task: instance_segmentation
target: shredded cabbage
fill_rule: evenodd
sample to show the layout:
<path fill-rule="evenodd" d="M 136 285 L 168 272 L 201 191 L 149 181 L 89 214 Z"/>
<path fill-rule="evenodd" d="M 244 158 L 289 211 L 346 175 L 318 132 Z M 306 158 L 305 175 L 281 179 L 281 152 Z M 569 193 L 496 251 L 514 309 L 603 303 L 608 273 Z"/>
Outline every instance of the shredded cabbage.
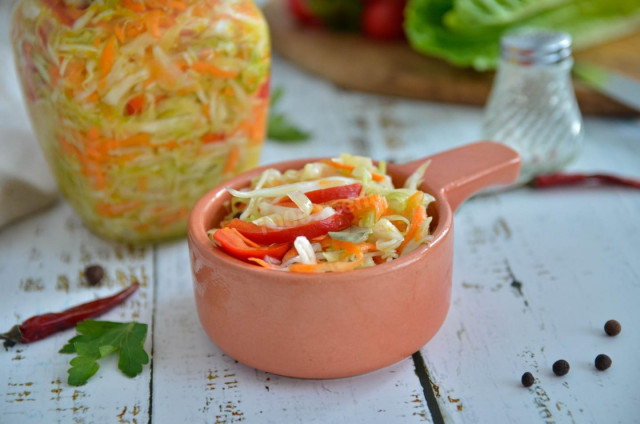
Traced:
<path fill-rule="evenodd" d="M 221 222 L 221 227 L 230 226 L 251 240 L 252 235 L 260 233 L 260 247 L 270 248 L 273 243 L 282 252 L 282 243 L 289 243 L 289 250 L 280 264 L 266 264 L 271 269 L 293 272 L 337 272 L 373 266 L 405 255 L 431 240 L 430 227 L 431 217 L 427 216 L 426 208 L 435 198 L 417 189 L 429 164 L 422 164 L 407 180 L 403 188 L 395 188 L 386 172 L 386 166 L 375 167 L 369 158 L 344 154 L 340 158 L 307 164 L 303 169 L 280 172 L 269 168 L 243 190 L 227 189 L 233 196 L 228 216 Z M 287 241 L 282 239 L 270 244 L 268 235 L 274 232 L 285 234 L 290 231 L 297 238 Z M 250 231 L 234 219 L 241 210 L 240 221 L 253 224 Z"/>
<path fill-rule="evenodd" d="M 259 9 L 250 0 L 153 0 L 120 0 L 62 1 L 22 0 L 15 10 L 12 38 L 25 98 L 36 134 L 64 195 L 94 231 L 107 237 L 131 241 L 144 241 L 184 234 L 189 209 L 207 190 L 240 171 L 256 166 L 263 138 L 268 104 L 268 83 L 270 56 L 268 29 Z"/>

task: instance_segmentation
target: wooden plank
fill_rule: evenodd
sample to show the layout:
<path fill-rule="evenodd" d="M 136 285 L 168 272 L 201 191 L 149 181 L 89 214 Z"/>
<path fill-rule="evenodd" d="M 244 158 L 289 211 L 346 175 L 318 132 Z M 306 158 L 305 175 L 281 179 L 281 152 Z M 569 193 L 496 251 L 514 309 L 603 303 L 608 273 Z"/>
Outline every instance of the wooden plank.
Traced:
<path fill-rule="evenodd" d="M 571 188 L 536 192 L 526 189 L 475 198 L 464 204 L 456 216 L 454 281 L 451 311 L 440 333 L 423 350 L 445 421 L 466 423 L 487 422 L 589 422 L 635 422 L 639 411 L 640 395 L 636 387 L 640 369 L 636 354 L 640 349 L 640 315 L 636 306 L 640 293 L 640 226 L 637 221 L 640 211 L 640 198 L 637 191 L 617 188 Z M 577 169 L 600 169 L 640 177 L 640 152 L 637 148 L 640 131 L 638 125 L 619 125 L 618 131 L 594 121 L 582 156 L 573 167 Z M 615 339 L 604 335 L 603 324 L 612 317 L 623 324 L 623 332 Z M 594 369 L 594 357 L 604 352 L 614 360 L 612 368 L 603 372 Z M 569 361 L 572 370 L 564 377 L 555 376 L 551 371 L 552 363 L 561 358 Z M 520 385 L 520 375 L 528 370 L 538 378 L 529 390 Z"/>
<path fill-rule="evenodd" d="M 143 287 L 122 305 L 98 319 L 151 323 L 152 287 L 153 271 L 151 249 L 133 248 L 103 241 L 90 234 L 65 202 L 55 207 L 0 232 L 0 269 L 4 295 L 0 297 L 0 326 L 4 331 L 35 314 L 59 311 L 75 305 L 114 293 L 136 278 Z M 58 422 L 146 422 L 148 417 L 150 372 L 147 365 L 141 375 L 130 380 L 118 370 L 116 358 L 106 358 L 100 362 L 100 369 L 84 387 L 72 387 L 67 384 L 67 372 L 72 355 L 59 354 L 58 350 L 76 333 L 72 330 L 68 330 L 35 343 L 15 346 L 0 354 L 0 382 L 3 386 L 0 403 L 0 422 L 27 423 Z M 96 287 L 89 287 L 83 277 L 83 268 L 92 263 L 102 264 L 106 271 L 106 279 Z M 144 348 L 150 352 L 151 341 L 149 337 Z"/>
<path fill-rule="evenodd" d="M 441 60 L 414 52 L 405 41 L 391 42 L 376 42 L 356 34 L 331 32 L 318 28 L 303 27 L 295 22 L 286 8 L 284 0 L 272 0 L 263 8 L 270 25 L 274 50 L 303 69 L 327 79 L 345 88 L 367 92 L 432 101 L 483 106 L 491 90 L 493 74 L 489 72 L 481 73 L 452 66 Z M 591 61 L 639 79 L 639 56 L 630 54 L 640 42 L 640 33 L 575 53 L 577 60 Z M 577 98 L 583 113 L 598 115 L 618 115 L 637 116 L 638 112 L 614 101 L 592 90 L 577 80 L 575 84 Z"/>

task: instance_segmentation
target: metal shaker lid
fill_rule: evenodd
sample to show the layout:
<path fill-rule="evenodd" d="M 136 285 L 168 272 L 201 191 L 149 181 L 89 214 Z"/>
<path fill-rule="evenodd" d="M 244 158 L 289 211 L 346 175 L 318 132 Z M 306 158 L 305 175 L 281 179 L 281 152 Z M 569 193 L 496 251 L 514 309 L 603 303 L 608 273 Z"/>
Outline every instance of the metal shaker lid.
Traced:
<path fill-rule="evenodd" d="M 539 29 L 524 29 L 513 33 L 509 33 L 501 38 L 501 57 L 508 62 L 527 66 L 536 65 L 550 65 L 559 63 L 571 57 L 572 52 L 571 49 L 572 41 L 571 37 L 568 33 L 562 32 Z"/>

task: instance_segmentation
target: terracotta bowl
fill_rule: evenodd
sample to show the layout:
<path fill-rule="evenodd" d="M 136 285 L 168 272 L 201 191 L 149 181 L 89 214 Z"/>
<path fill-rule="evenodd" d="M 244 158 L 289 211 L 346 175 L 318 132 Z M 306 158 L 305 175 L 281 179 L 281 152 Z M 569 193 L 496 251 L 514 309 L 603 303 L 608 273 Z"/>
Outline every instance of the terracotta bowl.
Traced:
<path fill-rule="evenodd" d="M 340 273 L 310 274 L 287 273 L 265 269 L 230 257 L 211 243 L 205 232 L 217 225 L 226 213 L 223 206 L 231 197 L 224 187 L 243 188 L 266 168 L 299 169 L 306 163 L 317 159 L 304 159 L 272 164 L 240 175 L 207 193 L 195 206 L 190 216 L 188 240 L 197 310 L 202 326 L 213 342 L 227 354 L 245 364 L 271 373 L 302 378 L 332 378 L 356 375 L 384 367 L 408 357 L 425 345 L 441 327 L 450 305 L 453 259 L 453 213 L 462 201 L 477 191 L 490 186 L 515 182 L 521 166 L 517 152 L 494 142 L 478 142 L 402 165 L 388 164 L 388 171 L 397 187 L 425 160 L 431 160 L 421 189 L 436 197 L 428 212 L 434 219 L 432 225 L 433 241 L 402 258 L 373 267 Z"/>

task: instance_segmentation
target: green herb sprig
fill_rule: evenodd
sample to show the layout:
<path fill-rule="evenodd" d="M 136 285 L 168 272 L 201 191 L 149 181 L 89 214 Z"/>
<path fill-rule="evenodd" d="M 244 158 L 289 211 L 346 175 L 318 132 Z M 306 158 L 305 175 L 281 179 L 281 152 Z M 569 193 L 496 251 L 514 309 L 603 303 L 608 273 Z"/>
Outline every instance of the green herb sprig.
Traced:
<path fill-rule="evenodd" d="M 147 325 L 135 322 L 120 323 L 116 322 L 87 320 L 80 323 L 76 326 L 78 335 L 69 340 L 67 344 L 61 349 L 59 353 L 74 353 L 78 355 L 70 361 L 71 367 L 68 371 L 68 384 L 72 386 L 82 386 L 99 370 L 98 360 L 118 351 L 119 355 L 118 368 L 127 376 L 134 377 L 142 372 L 142 365 L 149 363 L 149 357 L 143 347 L 147 332 Z"/>

